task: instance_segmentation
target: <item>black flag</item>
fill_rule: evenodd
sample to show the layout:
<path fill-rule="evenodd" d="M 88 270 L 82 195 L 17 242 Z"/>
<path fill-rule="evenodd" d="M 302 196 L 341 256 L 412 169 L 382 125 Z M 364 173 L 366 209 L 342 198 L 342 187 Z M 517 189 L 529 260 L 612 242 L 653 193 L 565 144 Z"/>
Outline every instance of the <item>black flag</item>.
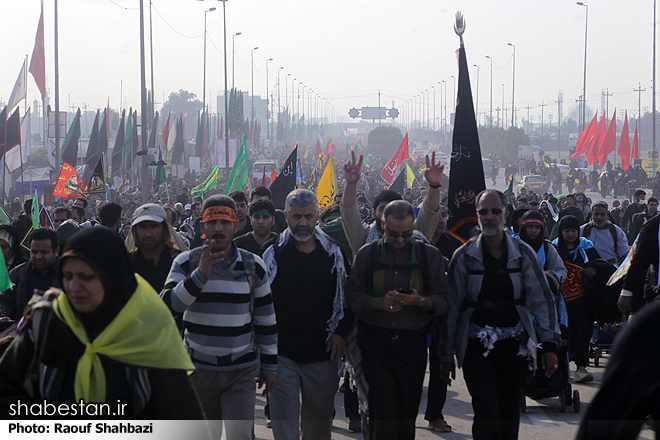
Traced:
<path fill-rule="evenodd" d="M 6 130 L 7 116 L 8 110 L 6 105 L 0 114 L 0 159 L 4 156 L 6 149 Z"/>
<path fill-rule="evenodd" d="M 449 232 L 467 240 L 470 236 L 470 230 L 477 224 L 476 207 L 474 203 L 477 195 L 486 188 L 483 170 L 479 140 L 471 91 L 468 66 L 464 47 L 462 43 L 459 52 L 459 74 L 457 98 L 452 146 L 450 179 L 447 204 L 452 214 L 448 221 Z"/>
<path fill-rule="evenodd" d="M 125 131 L 124 124 L 125 114 L 125 110 L 122 111 L 122 116 L 119 127 L 117 133 L 113 150 L 111 162 L 111 177 L 122 177 L 122 162 L 124 143 Z"/>
<path fill-rule="evenodd" d="M 84 163 L 90 166 L 98 161 L 100 146 L 99 119 L 99 112 L 97 109 L 97 114 L 95 118 L 89 140 L 85 161 Z"/>
<path fill-rule="evenodd" d="M 390 186 L 389 190 L 395 191 L 403 196 L 406 182 L 406 172 L 407 174 L 405 163 L 401 165 L 401 169 L 398 175 Z"/>
<path fill-rule="evenodd" d="M 177 127 L 175 140 L 173 146 L 172 159 L 172 163 L 178 164 L 183 163 L 184 159 L 184 149 L 183 130 L 183 126 L 182 115 L 177 122 Z"/>
<path fill-rule="evenodd" d="M 18 146 L 21 142 L 20 122 L 20 118 L 19 111 L 20 107 L 17 107 L 13 114 L 6 121 L 6 126 L 5 147 L 5 151 L 8 152 L 13 148 Z"/>
<path fill-rule="evenodd" d="M 108 119 L 109 115 L 107 110 L 104 110 L 104 116 L 103 121 L 101 125 L 100 132 L 99 137 L 100 135 L 99 148 L 99 156 L 102 156 L 107 153 L 108 145 Z"/>
<path fill-rule="evenodd" d="M 195 155 L 201 159 L 203 157 L 204 141 L 203 125 L 202 120 L 203 116 L 200 117 L 199 111 L 198 113 L 198 123 L 196 137 Z"/>
<path fill-rule="evenodd" d="M 290 154 L 280 172 L 271 185 L 270 188 L 272 195 L 272 201 L 277 209 L 284 209 L 286 197 L 289 193 L 295 189 L 296 185 L 297 146 Z"/>

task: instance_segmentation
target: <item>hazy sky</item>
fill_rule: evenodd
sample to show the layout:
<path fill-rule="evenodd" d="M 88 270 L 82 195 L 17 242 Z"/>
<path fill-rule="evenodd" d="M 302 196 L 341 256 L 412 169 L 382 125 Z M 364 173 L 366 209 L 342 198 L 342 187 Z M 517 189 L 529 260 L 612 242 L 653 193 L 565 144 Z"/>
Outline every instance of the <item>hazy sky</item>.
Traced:
<path fill-rule="evenodd" d="M 453 30 L 454 13 L 461 9 L 467 21 L 465 40 L 473 93 L 476 89 L 477 69 L 471 66 L 478 63 L 480 69 L 478 101 L 480 112 L 490 108 L 490 55 L 493 60 L 493 108 L 502 106 L 502 87 L 504 83 L 505 106 L 511 107 L 513 49 L 507 43 L 516 45 L 515 103 L 521 117 L 529 105 L 533 122 L 539 122 L 541 101 L 546 101 L 545 121 L 550 113 L 556 122 L 558 91 L 563 91 L 565 116 L 582 92 L 584 52 L 585 8 L 567 0 L 537 1 L 511 0 L 469 1 L 389 0 L 229 0 L 226 5 L 229 88 L 231 84 L 232 34 L 242 32 L 236 39 L 235 86 L 250 91 L 250 51 L 254 46 L 254 93 L 266 94 L 266 58 L 274 58 L 269 64 L 269 89 L 276 94 L 277 69 L 281 66 L 282 104 L 287 73 L 289 96 L 292 96 L 292 79 L 325 98 L 344 117 L 351 107 L 376 106 L 379 88 L 383 107 L 397 106 L 429 89 L 432 106 L 434 86 L 436 93 L 436 117 L 440 117 L 440 81 L 446 80 L 450 107 L 454 81 L 451 75 L 458 77 L 455 53 L 460 43 Z M 93 108 L 119 106 L 121 81 L 126 102 L 135 107 L 140 101 L 139 0 L 59 0 L 60 101 L 63 111 L 68 105 Z M 609 108 L 637 112 L 638 94 L 632 90 L 642 84 L 642 106 L 651 109 L 653 2 L 649 0 L 604 0 L 588 2 L 587 104 L 594 109 L 601 109 L 601 89 L 610 88 Z M 217 10 L 207 14 L 207 100 L 215 112 L 215 96 L 224 89 L 222 1 L 153 0 L 154 69 L 156 102 L 160 105 L 170 92 L 185 89 L 202 96 L 204 11 L 216 6 Z M 40 0 L 0 1 L 3 40 L 0 79 L 0 100 L 7 102 L 25 55 L 31 56 L 40 11 Z M 54 0 L 44 0 L 47 84 L 54 107 Z M 29 74 L 28 104 L 38 97 L 38 88 Z M 147 56 L 149 52 L 148 39 L 149 0 L 145 0 Z"/>

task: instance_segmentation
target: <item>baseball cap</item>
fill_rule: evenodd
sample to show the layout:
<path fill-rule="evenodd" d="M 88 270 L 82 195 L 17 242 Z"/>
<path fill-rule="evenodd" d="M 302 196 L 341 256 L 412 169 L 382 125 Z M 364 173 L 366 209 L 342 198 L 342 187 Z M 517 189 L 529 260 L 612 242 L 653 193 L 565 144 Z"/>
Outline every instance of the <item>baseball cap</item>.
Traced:
<path fill-rule="evenodd" d="M 159 223 L 165 222 L 167 219 L 165 211 L 162 206 L 153 203 L 150 203 L 139 206 L 135 211 L 132 218 L 132 225 L 135 225 L 141 222 L 146 221 L 151 221 Z"/>

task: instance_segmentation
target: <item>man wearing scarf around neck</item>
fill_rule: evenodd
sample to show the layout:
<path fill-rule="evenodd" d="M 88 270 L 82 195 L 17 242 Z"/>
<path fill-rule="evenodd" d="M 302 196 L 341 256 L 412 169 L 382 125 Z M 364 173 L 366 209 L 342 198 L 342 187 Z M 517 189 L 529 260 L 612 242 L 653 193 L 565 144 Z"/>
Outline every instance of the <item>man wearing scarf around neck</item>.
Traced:
<path fill-rule="evenodd" d="M 407 202 L 399 200 L 390 202 L 383 210 L 382 227 L 385 232 L 383 238 L 362 247 L 356 256 L 347 287 L 347 302 L 352 311 L 359 317 L 358 341 L 362 362 L 361 369 L 368 385 L 369 417 L 369 433 L 372 440 L 394 439 L 409 440 L 415 438 L 415 420 L 418 412 L 426 366 L 427 347 L 426 340 L 427 326 L 432 317 L 441 316 L 446 312 L 450 301 L 449 288 L 442 256 L 438 249 L 413 239 L 414 208 Z"/>
<path fill-rule="evenodd" d="M 300 439 L 300 428 L 303 440 L 330 440 L 335 396 L 338 385 L 338 361 L 344 353 L 351 318 L 345 315 L 344 287 L 346 275 L 345 261 L 339 246 L 316 225 L 318 214 L 318 200 L 314 193 L 305 189 L 297 189 L 286 195 L 285 210 L 288 227 L 273 245 L 268 248 L 263 256 L 271 286 L 278 327 L 278 357 L 277 382 L 270 395 L 270 410 L 274 440 Z M 299 397 L 302 393 L 302 408 Z"/>
<path fill-rule="evenodd" d="M 506 212 L 506 195 L 496 190 L 484 190 L 476 198 L 476 210 L 482 233 L 458 249 L 453 255 L 448 272 L 452 293 L 452 298 L 447 317 L 447 342 L 441 346 L 443 379 L 449 384 L 455 378 L 454 353 L 459 367 L 463 369 L 463 375 L 472 399 L 474 414 L 472 432 L 474 439 L 518 439 L 522 386 L 528 370 L 537 366 L 537 344 L 542 342 L 539 365 L 548 378 L 558 369 L 558 359 L 555 352 L 560 340 L 555 300 L 535 251 L 525 243 L 505 232 Z M 531 320 L 534 315 L 536 328 Z"/>

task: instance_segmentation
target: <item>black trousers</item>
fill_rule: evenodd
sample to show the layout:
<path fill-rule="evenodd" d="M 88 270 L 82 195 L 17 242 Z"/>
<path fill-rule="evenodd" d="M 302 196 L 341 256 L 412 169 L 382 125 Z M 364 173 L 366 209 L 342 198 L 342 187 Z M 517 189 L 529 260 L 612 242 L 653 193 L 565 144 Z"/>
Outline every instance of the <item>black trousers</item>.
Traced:
<path fill-rule="evenodd" d="M 566 303 L 568 322 L 569 329 L 571 333 L 569 351 L 569 359 L 575 363 L 578 367 L 583 366 L 587 366 L 589 361 L 589 345 L 594 329 L 594 318 L 590 306 L 589 297 L 586 295 L 574 300 Z"/>
<path fill-rule="evenodd" d="M 426 366 L 426 338 L 424 330 L 391 332 L 377 327 L 361 325 L 358 334 L 358 344 L 362 354 L 362 363 L 364 375 L 369 387 L 369 422 L 370 440 L 413 440 L 415 436 L 415 422 L 419 409 Z"/>
<path fill-rule="evenodd" d="M 517 355 L 520 345 L 519 341 L 512 339 L 498 340 L 487 357 L 482 356 L 485 350 L 482 342 L 475 338 L 469 338 L 463 368 L 464 379 L 471 396 L 474 415 L 472 431 L 474 440 L 514 440 L 518 438 L 520 415 L 520 408 L 523 384 L 527 374 L 528 364 L 525 358 Z"/>
<path fill-rule="evenodd" d="M 344 380 L 344 403 L 345 415 L 350 421 L 357 420 L 361 419 L 359 412 L 359 405 L 357 391 L 353 390 L 350 384 L 350 374 L 346 370 Z"/>
<path fill-rule="evenodd" d="M 429 378 L 427 407 L 424 418 L 431 423 L 444 418 L 442 412 L 447 396 L 447 385 L 442 379 L 440 373 L 440 365 L 441 365 L 438 347 L 441 335 L 436 331 L 431 332 L 431 342 L 429 348 L 429 368 L 430 374 Z"/>

